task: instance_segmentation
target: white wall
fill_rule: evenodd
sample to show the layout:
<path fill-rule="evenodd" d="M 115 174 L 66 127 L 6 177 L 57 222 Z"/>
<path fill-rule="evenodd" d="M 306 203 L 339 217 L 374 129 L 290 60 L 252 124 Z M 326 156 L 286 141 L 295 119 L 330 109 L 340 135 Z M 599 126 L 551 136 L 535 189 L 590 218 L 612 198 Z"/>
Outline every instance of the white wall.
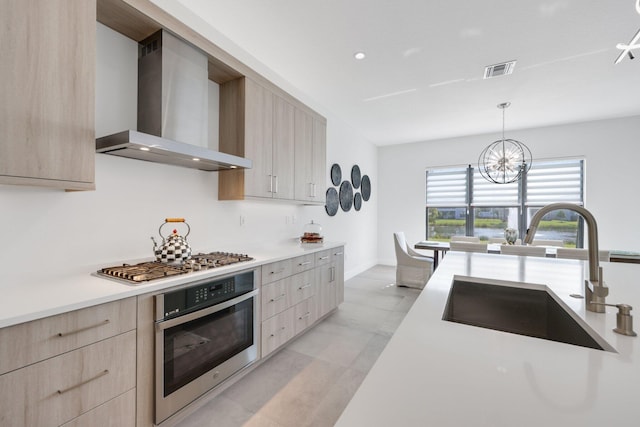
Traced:
<path fill-rule="evenodd" d="M 377 151 L 375 147 L 357 135 L 336 118 L 326 114 L 328 119 L 327 142 L 327 177 L 331 163 L 338 163 L 345 169 L 356 163 L 371 177 L 374 191 L 371 200 L 358 212 L 340 212 L 334 217 L 328 217 L 323 206 L 305 206 L 282 203 L 247 201 L 217 201 L 218 174 L 97 154 L 96 159 L 96 191 L 71 192 L 31 187 L 0 185 L 0 222 L 3 226 L 2 239 L 5 245 L 0 262 L 0 288 L 24 282 L 23 277 L 44 278 L 50 274 L 63 275 L 73 272 L 91 272 L 99 266 L 152 256 L 151 236 L 158 236 L 158 228 L 166 217 L 185 217 L 192 228 L 189 241 L 194 250 L 214 250 L 239 251 L 251 254 L 252 248 L 293 241 L 302 234 L 303 226 L 312 220 L 322 225 L 326 240 L 347 242 L 345 265 L 347 278 L 375 264 L 377 215 L 376 188 Z M 136 127 L 137 71 L 137 44 L 98 23 L 98 42 L 96 105 L 96 137 Z M 215 98 L 217 89 L 213 84 L 209 94 Z M 211 137 L 211 145 L 217 145 L 216 137 Z M 240 215 L 246 217 L 244 225 L 240 224 Z M 217 111 L 212 111 L 211 116 L 217 118 Z"/>
<path fill-rule="evenodd" d="M 592 212 L 598 222 L 599 244 L 602 249 L 640 250 L 640 228 L 637 217 L 640 210 L 640 200 L 637 196 L 638 188 L 637 162 L 640 157 L 640 146 L 637 142 L 640 135 L 640 116 L 515 131 L 507 131 L 506 136 L 523 142 L 531 149 L 534 159 L 582 156 L 586 159 L 586 184 L 585 207 Z M 380 262 L 393 265 L 395 260 L 392 238 L 393 231 L 405 231 L 409 243 L 425 239 L 425 169 L 438 166 L 476 164 L 480 153 L 488 144 L 501 137 L 497 134 L 492 134 L 392 146 L 380 148 L 378 154 L 379 199 L 378 258 Z"/>

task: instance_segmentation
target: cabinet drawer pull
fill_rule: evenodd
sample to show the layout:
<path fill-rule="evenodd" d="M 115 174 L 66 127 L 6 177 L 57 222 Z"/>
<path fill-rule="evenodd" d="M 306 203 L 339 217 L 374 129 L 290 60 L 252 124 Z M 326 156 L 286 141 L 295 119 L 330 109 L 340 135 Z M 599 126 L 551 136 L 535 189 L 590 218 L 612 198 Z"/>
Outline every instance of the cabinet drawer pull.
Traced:
<path fill-rule="evenodd" d="M 273 193 L 273 177 L 272 175 L 268 175 L 269 179 L 269 188 L 268 192 Z"/>
<path fill-rule="evenodd" d="M 325 260 L 329 258 L 329 256 L 323 256 L 325 257 L 320 257 L 319 260 Z"/>
<path fill-rule="evenodd" d="M 299 316 L 299 320 L 303 320 L 303 319 L 308 317 L 312 314 L 309 312 L 307 312 L 307 313 L 303 315 L 300 318 Z"/>
<path fill-rule="evenodd" d="M 298 264 L 300 265 L 298 266 L 302 266 L 311 264 L 311 261 L 306 261 Z"/>
<path fill-rule="evenodd" d="M 283 298 L 287 295 L 285 294 L 281 294 L 280 296 L 270 299 L 270 302 L 274 302 Z"/>
<path fill-rule="evenodd" d="M 278 193 L 278 176 L 274 175 L 275 181 L 275 188 L 274 193 Z"/>
<path fill-rule="evenodd" d="M 336 256 L 343 255 L 343 252 L 337 252 L 333 254 Z"/>
<path fill-rule="evenodd" d="M 308 288 L 312 286 L 311 283 L 309 283 L 305 285 L 299 287 L 298 290 L 302 290 Z"/>
<path fill-rule="evenodd" d="M 57 394 L 62 394 L 74 389 L 82 386 L 88 383 L 106 375 L 109 373 L 109 369 L 105 369 L 105 370 L 93 377 L 70 387 L 61 390 L 57 390 Z"/>
<path fill-rule="evenodd" d="M 72 331 L 66 332 L 60 332 L 56 335 L 59 337 L 62 337 L 70 335 L 75 334 L 91 329 L 106 325 L 110 323 L 110 319 L 107 319 L 99 323 L 81 328 Z"/>
<path fill-rule="evenodd" d="M 282 269 L 275 271 L 271 271 L 270 274 L 279 274 L 284 272 L 285 270 L 283 267 Z"/>

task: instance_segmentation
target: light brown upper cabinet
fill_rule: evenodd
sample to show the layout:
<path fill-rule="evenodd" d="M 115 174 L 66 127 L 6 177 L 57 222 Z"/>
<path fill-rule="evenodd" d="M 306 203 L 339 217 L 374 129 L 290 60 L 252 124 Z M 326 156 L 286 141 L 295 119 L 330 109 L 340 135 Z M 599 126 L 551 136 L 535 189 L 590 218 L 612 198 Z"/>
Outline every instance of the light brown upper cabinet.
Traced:
<path fill-rule="evenodd" d="M 0 54 L 2 58 L 0 71 L 0 182 L 4 184 L 20 184 L 51 187 L 73 190 L 94 190 L 95 140 L 95 84 L 96 0 L 2 0 L 0 19 Z"/>
<path fill-rule="evenodd" d="M 220 85 L 220 151 L 252 159 L 253 165 L 252 169 L 221 171 L 219 178 L 219 200 L 233 200 L 256 197 L 294 200 L 294 131 L 295 109 L 289 102 L 248 78 L 241 78 Z"/>
<path fill-rule="evenodd" d="M 296 109 L 295 114 L 295 200 L 309 202 L 324 203 L 326 156 L 326 125 L 325 121 L 301 109 Z"/>
<path fill-rule="evenodd" d="M 253 163 L 253 169 L 221 171 L 219 175 L 219 189 L 218 196 L 220 200 L 236 200 L 248 198 L 276 199 L 307 203 L 312 202 L 324 203 L 325 168 L 326 158 L 326 120 L 320 116 L 313 114 L 248 78 L 244 77 L 220 85 L 220 151 L 249 158 Z"/>

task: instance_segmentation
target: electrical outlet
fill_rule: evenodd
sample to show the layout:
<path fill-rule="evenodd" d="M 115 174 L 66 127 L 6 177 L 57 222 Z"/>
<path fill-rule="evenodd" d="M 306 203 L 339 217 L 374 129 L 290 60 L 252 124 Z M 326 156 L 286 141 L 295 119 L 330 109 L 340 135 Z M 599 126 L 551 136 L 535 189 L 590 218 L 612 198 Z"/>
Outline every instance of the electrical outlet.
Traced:
<path fill-rule="evenodd" d="M 297 219 L 295 215 L 292 215 L 291 218 L 292 224 L 296 224 Z"/>

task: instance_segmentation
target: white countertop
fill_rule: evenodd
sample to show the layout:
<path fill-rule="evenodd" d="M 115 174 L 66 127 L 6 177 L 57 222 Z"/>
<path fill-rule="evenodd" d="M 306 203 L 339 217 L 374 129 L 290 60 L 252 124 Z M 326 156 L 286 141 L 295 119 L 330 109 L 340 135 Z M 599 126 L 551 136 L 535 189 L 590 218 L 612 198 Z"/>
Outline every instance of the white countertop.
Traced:
<path fill-rule="evenodd" d="M 15 281 L 9 286 L 3 286 L 0 301 L 0 328 L 9 326 L 124 298 L 157 291 L 195 281 L 200 279 L 221 276 L 243 270 L 252 269 L 264 264 L 342 246 L 344 242 L 326 242 L 317 246 L 294 244 L 287 244 L 276 246 L 251 249 L 247 247 L 247 252 L 254 260 L 208 270 L 174 276 L 170 278 L 152 281 L 141 284 L 126 284 L 113 279 L 95 275 L 98 269 L 118 264 L 101 265 L 90 268 L 80 268 L 73 272 L 61 272 L 53 277 L 35 271 L 22 277 L 19 282 Z M 130 263 L 153 260 L 122 260 Z"/>
<path fill-rule="evenodd" d="M 572 293 L 583 294 L 584 261 L 502 255 L 449 252 L 434 274 L 337 422 L 336 427 L 491 426 L 640 426 L 640 338 L 615 334 L 617 308 L 608 306 L 605 314 L 585 312 L 584 300 L 570 297 Z M 609 352 L 455 323 L 441 320 L 454 274 L 546 285 L 618 352 Z M 605 284 L 610 288 L 606 303 L 625 303 L 634 306 L 634 331 L 639 331 L 640 295 L 640 265 L 603 262 Z"/>

